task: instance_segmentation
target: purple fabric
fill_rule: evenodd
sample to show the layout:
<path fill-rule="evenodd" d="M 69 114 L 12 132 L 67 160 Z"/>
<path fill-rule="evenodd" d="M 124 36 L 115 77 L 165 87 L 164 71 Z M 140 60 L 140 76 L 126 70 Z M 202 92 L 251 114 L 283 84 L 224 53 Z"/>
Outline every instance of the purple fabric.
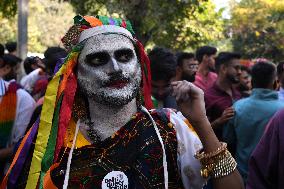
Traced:
<path fill-rule="evenodd" d="M 215 82 L 212 87 L 208 88 L 205 92 L 205 97 L 206 111 L 209 121 L 212 122 L 221 116 L 223 112 L 226 108 L 231 107 L 235 101 L 240 99 L 241 95 L 237 90 L 233 89 L 232 88 L 233 97 L 232 97 L 227 93 L 221 89 L 219 87 Z M 220 141 L 222 138 L 222 129 L 214 129 L 215 133 L 219 139 Z"/>
<path fill-rule="evenodd" d="M 22 150 L 19 155 L 18 159 L 16 163 L 12 169 L 8 180 L 8 188 L 15 188 L 16 183 L 19 177 L 23 167 L 25 163 L 25 161 L 30 153 L 29 152 L 33 142 L 34 138 L 36 135 L 38 130 L 39 124 L 39 118 L 34 124 L 32 128 L 32 130 L 26 141 Z"/>
<path fill-rule="evenodd" d="M 54 71 L 53 75 L 55 75 L 59 70 L 62 66 L 65 60 L 65 58 L 61 58 L 57 61 L 56 65 L 54 69 Z"/>
<path fill-rule="evenodd" d="M 109 23 L 111 25 L 116 25 L 116 23 L 114 19 L 110 18 Z"/>
<path fill-rule="evenodd" d="M 284 108 L 283 110 L 278 111 L 268 124 L 265 132 L 253 153 L 250 160 L 249 165 L 249 170 L 247 184 L 246 189 L 283 189 L 284 185 L 284 124 L 283 126 L 284 120 Z"/>

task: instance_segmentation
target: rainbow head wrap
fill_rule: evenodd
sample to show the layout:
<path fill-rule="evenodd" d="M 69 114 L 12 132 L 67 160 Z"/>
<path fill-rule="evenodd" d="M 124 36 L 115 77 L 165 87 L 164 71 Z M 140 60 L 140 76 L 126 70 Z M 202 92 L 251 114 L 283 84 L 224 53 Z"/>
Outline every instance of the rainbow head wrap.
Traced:
<path fill-rule="evenodd" d="M 143 46 L 134 36 L 134 32 L 129 21 L 101 16 L 91 17 L 93 16 L 82 16 L 78 15 L 74 17 L 74 24 L 62 39 L 64 46 L 68 49 L 69 53 L 63 63 L 56 68 L 54 77 L 49 83 L 46 92 L 40 118 L 34 125 L 24 138 L 16 154 L 12 164 L 6 176 L 1 185 L 1 188 L 5 188 L 7 184 L 13 185 L 19 176 L 19 171 L 22 167 L 20 160 L 26 159 L 26 152 L 23 150 L 28 148 L 28 141 L 32 141 L 31 138 L 37 136 L 28 178 L 26 188 L 30 189 L 41 188 L 45 188 L 44 185 L 43 179 L 49 169 L 58 159 L 59 150 L 63 147 L 64 138 L 67 128 L 72 116 L 74 100 L 77 88 L 77 79 L 74 72 L 78 57 L 83 47 L 83 42 L 87 39 L 95 35 L 106 33 L 113 33 L 126 36 L 133 42 L 137 50 L 137 54 L 142 72 L 142 82 L 141 84 L 142 94 L 144 98 L 144 104 L 147 109 L 152 108 L 151 93 L 151 85 L 150 62 L 144 50 Z M 38 132 L 36 136 L 36 131 Z"/>

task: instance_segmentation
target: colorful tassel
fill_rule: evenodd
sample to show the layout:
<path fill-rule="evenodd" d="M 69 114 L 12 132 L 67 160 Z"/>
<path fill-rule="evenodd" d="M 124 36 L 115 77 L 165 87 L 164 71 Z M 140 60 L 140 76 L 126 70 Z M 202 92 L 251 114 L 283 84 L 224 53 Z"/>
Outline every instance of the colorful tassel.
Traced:
<path fill-rule="evenodd" d="M 148 109 L 152 109 L 153 107 L 153 103 L 151 99 L 151 76 L 150 61 L 144 50 L 144 48 L 142 44 L 137 40 L 137 42 L 136 42 L 139 52 L 140 60 L 142 72 L 142 76 L 143 92 L 145 107 Z"/>

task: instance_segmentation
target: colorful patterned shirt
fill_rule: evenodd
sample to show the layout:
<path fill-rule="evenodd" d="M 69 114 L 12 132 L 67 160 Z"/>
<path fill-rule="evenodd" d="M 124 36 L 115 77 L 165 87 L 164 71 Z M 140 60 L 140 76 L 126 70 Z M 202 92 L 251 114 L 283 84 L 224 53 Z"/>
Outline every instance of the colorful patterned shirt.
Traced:
<path fill-rule="evenodd" d="M 91 145 L 87 145 L 74 150 L 72 160 L 68 188 L 145 188 L 149 189 L 154 188 L 164 188 L 164 177 L 163 154 L 162 148 L 151 120 L 145 113 L 139 111 L 127 124 L 122 127 L 110 137 L 102 141 L 99 141 Z M 150 112 L 157 126 L 163 141 L 166 150 L 166 154 L 168 177 L 168 187 L 172 189 L 186 188 L 184 189 L 195 188 L 202 188 L 206 181 L 200 175 L 200 162 L 194 158 L 194 153 L 203 147 L 197 135 L 192 128 L 190 124 L 186 124 L 185 119 L 181 113 L 177 113 L 170 109 L 162 109 L 160 110 L 154 110 Z M 50 183 L 55 184 L 52 186 L 46 186 L 46 188 L 51 188 L 55 185 L 56 187 L 61 188 L 63 184 L 68 156 L 69 149 L 63 148 L 60 156 L 60 160 L 59 164 L 55 164 L 45 177 L 46 183 Z M 24 183 L 27 178 L 21 175 L 18 188 L 24 188 Z"/>

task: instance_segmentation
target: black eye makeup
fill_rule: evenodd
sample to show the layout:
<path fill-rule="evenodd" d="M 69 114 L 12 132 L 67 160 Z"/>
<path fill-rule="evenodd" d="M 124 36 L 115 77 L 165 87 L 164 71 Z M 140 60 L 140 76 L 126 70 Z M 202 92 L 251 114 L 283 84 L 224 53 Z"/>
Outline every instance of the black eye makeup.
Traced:
<path fill-rule="evenodd" d="M 96 53 L 90 54 L 86 56 L 85 62 L 91 65 L 97 66 L 107 64 L 110 59 L 110 57 L 108 53 L 104 52 L 100 52 Z"/>
<path fill-rule="evenodd" d="M 122 63 L 126 63 L 130 61 L 133 57 L 134 55 L 132 50 L 130 49 L 120 49 L 122 50 L 118 50 L 114 52 L 114 56 L 117 61 Z"/>

